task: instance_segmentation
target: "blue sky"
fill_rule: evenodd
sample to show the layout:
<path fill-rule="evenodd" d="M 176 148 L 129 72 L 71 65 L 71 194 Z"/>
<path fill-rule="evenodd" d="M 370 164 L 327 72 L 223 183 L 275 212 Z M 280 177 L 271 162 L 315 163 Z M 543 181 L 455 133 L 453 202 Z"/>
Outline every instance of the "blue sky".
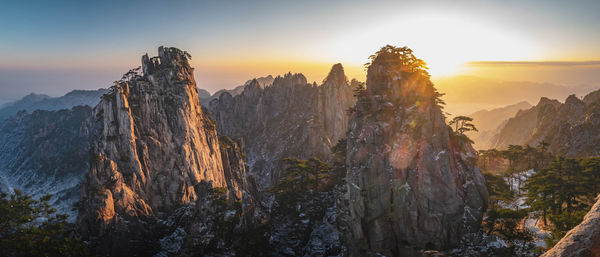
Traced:
<path fill-rule="evenodd" d="M 141 55 L 147 52 L 154 55 L 159 45 L 175 46 L 191 52 L 199 86 L 213 92 L 220 88 L 231 88 L 252 77 L 289 71 L 305 73 L 310 80 L 320 81 L 333 63 L 342 62 L 351 77 L 363 77 L 361 66 L 369 55 L 385 44 L 406 45 L 414 49 L 416 54 L 429 63 L 433 75 L 448 76 L 466 72 L 461 64 L 479 61 L 600 61 L 600 1 L 548 1 L 538 0 L 512 1 L 244 1 L 0 1 L 0 103 L 6 99 L 16 99 L 30 92 L 60 95 L 72 89 L 106 87 L 129 68 L 138 66 Z M 598 76 L 590 75 L 574 83 L 592 83 Z M 572 81 L 557 81 L 564 84 Z"/>

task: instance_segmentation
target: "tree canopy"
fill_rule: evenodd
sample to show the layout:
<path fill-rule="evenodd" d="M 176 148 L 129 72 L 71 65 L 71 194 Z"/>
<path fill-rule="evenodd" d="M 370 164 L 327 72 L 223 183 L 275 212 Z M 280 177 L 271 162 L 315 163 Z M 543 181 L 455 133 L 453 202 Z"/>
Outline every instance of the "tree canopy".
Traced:
<path fill-rule="evenodd" d="M 3 256 L 90 256 L 86 245 L 78 239 L 71 236 L 69 225 L 66 220 L 68 216 L 64 214 L 57 214 L 55 209 L 50 206 L 49 202 L 51 195 L 42 196 L 39 200 L 34 199 L 18 190 L 14 190 L 14 194 L 9 195 L 5 193 L 0 194 L 0 248 Z"/>

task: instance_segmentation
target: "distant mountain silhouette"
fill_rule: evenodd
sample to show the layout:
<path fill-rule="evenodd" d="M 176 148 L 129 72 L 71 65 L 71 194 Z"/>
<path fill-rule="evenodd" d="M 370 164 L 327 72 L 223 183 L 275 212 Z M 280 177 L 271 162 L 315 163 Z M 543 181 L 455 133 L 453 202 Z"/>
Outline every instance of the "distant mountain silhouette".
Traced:
<path fill-rule="evenodd" d="M 473 113 L 468 116 L 473 118 L 474 125 L 478 128 L 478 132 L 473 131 L 468 134 L 475 143 L 474 146 L 477 149 L 489 149 L 490 140 L 494 135 L 498 131 L 499 127 L 503 127 L 507 120 L 515 115 L 518 111 L 528 109 L 533 106 L 527 102 L 523 101 L 518 103 L 490 110 L 481 110 Z"/>
<path fill-rule="evenodd" d="M 5 104 L 0 109 L 0 122 L 6 119 L 20 111 L 24 110 L 30 113 L 36 110 L 53 110 L 70 109 L 75 106 L 82 105 L 86 105 L 94 108 L 100 100 L 100 97 L 109 91 L 106 89 L 99 89 L 97 90 L 74 90 L 60 97 L 51 97 L 47 95 L 32 93 L 15 102 Z"/>

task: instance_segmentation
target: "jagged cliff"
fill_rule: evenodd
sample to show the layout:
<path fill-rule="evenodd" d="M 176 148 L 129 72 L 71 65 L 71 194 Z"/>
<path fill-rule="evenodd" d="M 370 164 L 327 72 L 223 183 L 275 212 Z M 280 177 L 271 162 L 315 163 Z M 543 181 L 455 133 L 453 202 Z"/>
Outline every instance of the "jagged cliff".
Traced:
<path fill-rule="evenodd" d="M 415 253 L 412 249 L 431 248 L 447 248 L 457 244 L 463 234 L 479 230 L 482 215 L 487 205 L 487 192 L 484 179 L 479 170 L 473 163 L 474 151 L 467 142 L 460 142 L 453 136 L 436 101 L 438 96 L 425 71 L 411 66 L 419 60 L 401 59 L 412 55 L 411 51 L 387 47 L 378 52 L 368 69 L 366 91 L 361 93 L 349 123 L 346 164 L 352 232 L 349 244 L 355 256 L 382 254 L 386 256 L 409 256 Z"/>
<path fill-rule="evenodd" d="M 261 192 L 280 177 L 281 160 L 286 157 L 309 158 L 315 156 L 327 161 L 331 156 L 330 148 L 343 138 L 347 129 L 347 109 L 354 104 L 355 100 L 341 64 L 335 64 L 322 85 L 308 84 L 306 78 L 301 74 L 288 74 L 276 77 L 273 81 L 272 85 L 263 87 L 256 79 L 247 84 L 241 94 L 234 96 L 226 92 L 221 94 L 219 98 L 210 102 L 209 109 L 217 121 L 219 133 L 241 139 L 248 158 L 249 172 L 255 179 Z"/>
<path fill-rule="evenodd" d="M 598 91 L 594 91 L 585 96 L 582 100 L 573 95 L 569 96 L 564 103 L 546 98 L 542 98 L 538 104 L 530 109 L 518 112 L 516 116 L 510 119 L 495 138 L 495 147 L 500 149 L 512 144 L 520 145 L 527 144 L 534 146 L 543 141 L 549 143 L 549 150 L 557 155 L 568 156 L 600 156 L 600 149 L 598 145 L 600 141 L 600 102 L 598 98 Z"/>
<path fill-rule="evenodd" d="M 214 122 L 203 113 L 198 97 L 198 92 L 193 75 L 193 70 L 188 63 L 189 55 L 179 49 L 159 47 L 159 56 L 150 58 L 146 54 L 142 58 L 141 71 L 132 70 L 127 81 L 121 81 L 112 87 L 95 109 L 95 114 L 100 130 L 96 138 L 92 141 L 89 172 L 82 186 L 78 228 L 84 236 L 95 239 L 102 251 L 116 255 L 137 254 L 146 255 L 153 252 L 152 246 L 160 234 L 156 232 L 156 220 L 165 219 L 179 207 L 192 206 L 198 201 L 206 198 L 206 192 L 213 188 L 227 188 L 233 196 L 242 196 L 240 174 L 234 174 L 240 170 L 231 167 L 239 167 L 231 154 L 222 155 Z M 224 159 L 228 165 L 224 170 Z"/>
<path fill-rule="evenodd" d="M 68 110 L 52 111 L 43 111 L 39 110 L 29 114 L 23 111 L 5 121 L 0 128 L 0 179 L 4 179 L 6 183 L 5 191 L 20 190 L 35 197 L 39 197 L 49 193 L 54 195 L 51 202 L 61 213 L 70 213 L 70 218 L 74 219 L 77 215 L 71 211 L 73 205 L 79 198 L 79 184 L 88 169 L 88 160 L 89 137 L 93 132 L 94 128 L 90 118 L 92 114 L 92 108 L 88 106 L 78 106 Z"/>

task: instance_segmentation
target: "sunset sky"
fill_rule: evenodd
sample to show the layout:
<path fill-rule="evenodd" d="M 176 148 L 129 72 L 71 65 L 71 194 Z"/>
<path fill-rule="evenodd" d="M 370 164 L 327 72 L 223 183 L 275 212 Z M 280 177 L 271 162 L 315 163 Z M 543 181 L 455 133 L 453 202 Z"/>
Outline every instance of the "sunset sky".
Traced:
<path fill-rule="evenodd" d="M 43 93 L 56 96 L 73 89 L 94 89 L 108 86 L 129 68 L 138 67 L 142 53 L 155 54 L 159 45 L 178 47 L 191 53 L 199 87 L 213 92 L 222 88 L 232 88 L 253 77 L 282 74 L 289 71 L 304 73 L 310 81 L 322 81 L 332 64 L 340 62 L 344 65 L 348 76 L 364 80 L 364 64 L 369 56 L 385 44 L 410 46 L 417 56 L 427 62 L 434 79 L 457 75 L 471 75 L 513 81 L 526 80 L 568 85 L 600 85 L 600 0 L 577 1 L 528 0 L 524 1 L 216 1 L 100 1 L 0 1 L 0 103 L 17 99 L 30 92 Z"/>

